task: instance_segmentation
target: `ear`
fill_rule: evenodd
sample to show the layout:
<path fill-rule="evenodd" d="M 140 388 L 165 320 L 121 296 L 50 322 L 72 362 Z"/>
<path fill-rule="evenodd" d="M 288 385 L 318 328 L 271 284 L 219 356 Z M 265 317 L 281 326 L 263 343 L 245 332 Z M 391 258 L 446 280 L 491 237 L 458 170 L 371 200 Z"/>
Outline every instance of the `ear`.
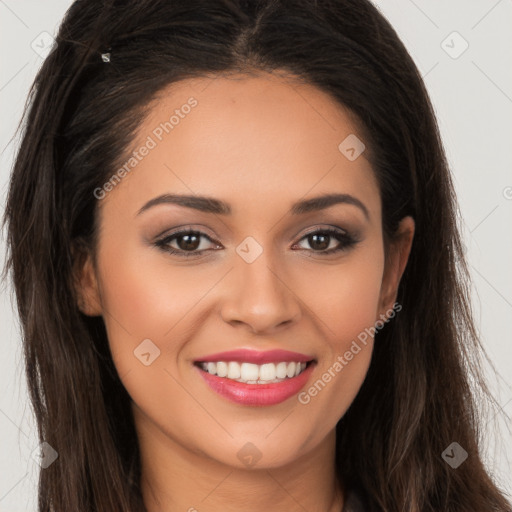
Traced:
<path fill-rule="evenodd" d="M 84 314 L 90 316 L 101 316 L 102 310 L 97 275 L 91 250 L 83 244 L 79 243 L 74 245 L 72 250 L 74 262 L 73 274 L 75 290 L 79 309 Z"/>
<path fill-rule="evenodd" d="M 406 216 L 400 222 L 396 234 L 390 242 L 385 260 L 385 265 L 379 303 L 379 313 L 384 314 L 392 308 L 396 300 L 399 284 L 407 263 L 411 249 L 415 228 L 415 223 L 412 217 Z"/>

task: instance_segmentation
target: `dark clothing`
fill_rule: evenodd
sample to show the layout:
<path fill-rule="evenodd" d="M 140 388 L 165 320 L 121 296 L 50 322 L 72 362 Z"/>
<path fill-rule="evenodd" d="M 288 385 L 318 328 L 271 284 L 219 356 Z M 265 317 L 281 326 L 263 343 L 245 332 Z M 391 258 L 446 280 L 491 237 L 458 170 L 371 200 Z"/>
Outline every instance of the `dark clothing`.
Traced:
<path fill-rule="evenodd" d="M 348 490 L 346 498 L 342 512 L 369 512 L 365 496 L 360 490 L 353 489 Z"/>

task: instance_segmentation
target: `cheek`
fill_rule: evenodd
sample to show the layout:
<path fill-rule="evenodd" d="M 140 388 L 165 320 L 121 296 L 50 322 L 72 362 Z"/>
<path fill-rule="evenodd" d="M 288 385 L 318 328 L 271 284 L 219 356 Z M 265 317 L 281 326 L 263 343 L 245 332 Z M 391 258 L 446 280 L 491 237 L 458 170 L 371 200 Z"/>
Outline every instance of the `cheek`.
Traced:
<path fill-rule="evenodd" d="M 380 245 L 376 244 L 364 251 L 360 251 L 356 257 L 347 259 L 345 264 L 325 269 L 321 272 L 315 271 L 315 285 L 308 295 L 308 304 L 314 312 L 326 343 L 320 354 L 315 377 L 308 387 L 298 396 L 298 401 L 314 425 L 314 429 L 326 433 L 344 414 L 356 396 L 365 378 L 371 359 L 376 322 L 379 318 L 378 313 L 379 300 L 383 269 L 384 255 Z"/>
<path fill-rule="evenodd" d="M 304 299 L 309 309 L 314 312 L 321 328 L 331 348 L 343 349 L 347 342 L 357 337 L 360 332 L 369 327 L 374 325 L 378 318 L 379 302 L 384 266 L 384 253 L 379 243 L 371 243 L 350 255 L 338 265 L 309 265 L 306 269 L 301 269 L 301 273 L 296 282 L 302 284 L 297 294 Z"/>
<path fill-rule="evenodd" d="M 120 373 L 140 364 L 134 356 L 134 351 L 143 340 L 150 339 L 160 350 L 164 351 L 163 340 L 171 337 L 178 343 L 173 343 L 172 352 L 168 357 L 175 357 L 180 349 L 180 338 L 176 336 L 183 328 L 191 314 L 197 309 L 198 304 L 219 279 L 217 270 L 197 267 L 181 267 L 165 261 L 161 254 L 152 249 L 134 250 L 117 244 L 105 245 L 98 261 L 100 274 L 102 304 L 105 312 L 104 317 L 113 358 Z"/>

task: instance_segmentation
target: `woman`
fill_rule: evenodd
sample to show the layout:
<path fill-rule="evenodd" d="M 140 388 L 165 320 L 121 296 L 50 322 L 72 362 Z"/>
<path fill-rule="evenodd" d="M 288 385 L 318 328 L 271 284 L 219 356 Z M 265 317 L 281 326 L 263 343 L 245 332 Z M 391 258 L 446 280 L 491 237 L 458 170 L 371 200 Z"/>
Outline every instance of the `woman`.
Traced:
<path fill-rule="evenodd" d="M 454 192 L 433 112 L 418 70 L 391 27 L 371 3 L 363 1 L 151 1 L 75 1 L 63 21 L 54 48 L 37 77 L 10 188 L 6 216 L 12 273 L 23 327 L 27 374 L 41 439 L 59 455 L 40 475 L 39 511 L 309 510 L 314 511 L 398 510 L 419 511 L 510 510 L 510 505 L 486 472 L 478 452 L 478 412 L 469 379 L 478 374 L 479 343 L 468 306 L 464 260 L 456 222 Z"/>

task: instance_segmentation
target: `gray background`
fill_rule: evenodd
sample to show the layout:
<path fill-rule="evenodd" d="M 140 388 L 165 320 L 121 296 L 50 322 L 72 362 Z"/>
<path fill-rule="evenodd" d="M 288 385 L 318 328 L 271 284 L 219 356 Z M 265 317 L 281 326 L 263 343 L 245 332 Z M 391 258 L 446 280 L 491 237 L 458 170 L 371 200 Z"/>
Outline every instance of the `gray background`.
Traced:
<path fill-rule="evenodd" d="M 508 415 L 512 415 L 512 346 L 509 321 L 512 315 L 512 174 L 511 170 L 512 156 L 512 4 L 511 0 L 451 0 L 447 2 L 419 0 L 387 0 L 375 2 L 397 31 L 423 75 L 436 111 L 449 162 L 454 175 L 462 219 L 462 229 L 474 285 L 473 299 L 476 318 L 486 350 L 502 378 L 497 378 L 489 368 L 488 373 L 493 393 L 501 407 Z M 24 380 L 18 321 L 13 313 L 11 288 L 2 287 L 0 298 L 1 353 L 0 366 L 0 512 L 36 511 L 36 486 L 38 466 L 31 456 L 38 444 Z M 70 0 L 0 0 L 1 73 L 0 78 L 0 204 L 3 208 L 16 140 L 12 136 L 19 121 L 29 87 L 48 47 L 49 34 L 54 34 Z M 512 493 L 512 438 L 499 414 L 490 413 L 487 418 L 485 460 L 495 479 Z M 5 259 L 5 241 L 3 237 L 0 243 L 0 265 Z"/>

